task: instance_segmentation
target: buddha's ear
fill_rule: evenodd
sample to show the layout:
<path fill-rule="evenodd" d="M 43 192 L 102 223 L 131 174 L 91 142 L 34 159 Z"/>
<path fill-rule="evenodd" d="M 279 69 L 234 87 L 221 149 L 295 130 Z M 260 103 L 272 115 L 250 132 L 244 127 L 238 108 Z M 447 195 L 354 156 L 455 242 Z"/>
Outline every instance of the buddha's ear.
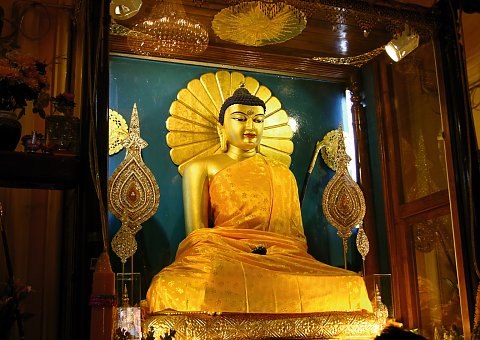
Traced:
<path fill-rule="evenodd" d="M 224 126 L 219 123 L 217 123 L 217 132 L 219 136 L 220 142 L 220 149 L 222 152 L 226 152 L 227 150 L 227 141 L 225 137 L 225 131 Z"/>

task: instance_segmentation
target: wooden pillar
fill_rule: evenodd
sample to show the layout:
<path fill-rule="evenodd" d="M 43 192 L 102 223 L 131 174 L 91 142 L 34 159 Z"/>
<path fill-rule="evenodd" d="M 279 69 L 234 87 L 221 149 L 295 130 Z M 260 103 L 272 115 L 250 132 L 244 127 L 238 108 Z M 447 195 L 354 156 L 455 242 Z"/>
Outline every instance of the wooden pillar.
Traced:
<path fill-rule="evenodd" d="M 376 230 L 372 180 L 369 159 L 368 138 L 366 125 L 365 110 L 362 104 L 363 96 L 362 98 L 359 76 L 359 72 L 356 71 L 352 73 L 350 80 L 350 86 L 352 106 L 352 112 L 354 124 L 354 134 L 356 145 L 356 160 L 358 172 L 358 183 L 364 193 L 366 206 L 366 213 L 364 219 L 364 229 L 369 241 L 369 251 L 365 261 L 365 274 L 367 275 L 379 273 L 379 263 L 378 258 Z"/>
<path fill-rule="evenodd" d="M 81 131 L 80 170 L 82 174 L 79 190 L 78 226 L 75 231 L 74 257 L 73 262 L 74 271 L 72 279 L 74 293 L 73 297 L 74 313 L 72 320 L 70 340 L 90 339 L 90 332 L 91 311 L 89 304 L 92 293 L 93 272 L 91 267 L 102 253 L 104 246 L 102 231 L 102 219 L 107 216 L 105 203 L 107 195 L 108 163 L 108 94 L 109 50 L 108 46 L 109 30 L 109 1 L 101 0 L 87 0 L 82 3 L 81 31 L 84 37 L 83 52 L 82 85 L 82 97 L 81 108 L 82 112 Z"/>
<path fill-rule="evenodd" d="M 454 174 L 449 173 L 449 181 L 453 182 L 450 188 L 451 205 L 457 205 L 457 221 L 454 221 L 454 237 L 460 233 L 460 241 L 456 242 L 457 270 L 463 271 L 463 275 L 459 275 L 459 286 L 465 285 L 466 293 L 460 288 L 460 302 L 463 310 L 468 305 L 468 315 L 462 315 L 465 338 L 469 338 L 469 325 L 474 326 L 475 299 L 480 277 L 478 270 L 478 264 L 480 257 L 480 249 L 478 240 L 480 233 L 480 174 L 472 112 L 469 97 L 464 51 L 460 39 L 460 21 L 458 4 L 443 0 L 439 2 L 438 11 L 439 15 L 438 36 L 439 45 L 438 49 L 441 61 L 440 70 L 443 76 L 447 117 L 446 125 L 448 125 L 450 142 L 447 146 L 451 155 L 450 163 Z M 461 253 L 465 260 L 463 266 L 457 263 Z M 479 302 L 476 307 L 480 309 Z"/>

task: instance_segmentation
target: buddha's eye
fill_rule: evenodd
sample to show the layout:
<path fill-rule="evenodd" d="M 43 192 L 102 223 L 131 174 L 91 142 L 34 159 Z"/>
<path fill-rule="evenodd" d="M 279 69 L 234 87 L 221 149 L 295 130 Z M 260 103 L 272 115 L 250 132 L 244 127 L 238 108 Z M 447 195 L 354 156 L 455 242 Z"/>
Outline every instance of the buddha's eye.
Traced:
<path fill-rule="evenodd" d="M 263 117 L 265 116 L 258 116 L 254 117 L 254 122 L 257 123 L 263 123 L 265 118 Z"/>
<path fill-rule="evenodd" d="M 247 117 L 244 115 L 233 115 L 232 114 L 231 119 L 238 121 L 243 122 L 247 120 Z"/>

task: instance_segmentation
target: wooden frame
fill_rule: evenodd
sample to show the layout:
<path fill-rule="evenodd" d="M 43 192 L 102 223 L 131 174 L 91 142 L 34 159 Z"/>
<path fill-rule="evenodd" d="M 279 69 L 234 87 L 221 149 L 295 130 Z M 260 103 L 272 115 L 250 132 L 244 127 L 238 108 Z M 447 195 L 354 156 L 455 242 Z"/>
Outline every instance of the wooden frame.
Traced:
<path fill-rule="evenodd" d="M 456 183 L 452 180 L 456 175 L 456 170 L 452 162 L 453 158 L 448 120 L 451 115 L 448 111 L 446 103 L 448 99 L 442 81 L 439 85 L 439 96 L 442 114 L 441 120 L 445 142 L 445 156 L 447 164 L 448 190 L 441 190 L 416 200 L 404 202 L 400 194 L 403 190 L 401 182 L 402 177 L 398 139 L 399 132 L 395 117 L 396 113 L 393 105 L 390 91 L 392 76 L 387 64 L 381 62 L 376 65 L 377 86 L 376 91 L 381 95 L 377 98 L 379 129 L 379 137 L 382 144 L 378 147 L 381 152 L 385 207 L 392 274 L 395 304 L 396 310 L 394 315 L 409 328 L 418 328 L 421 324 L 420 311 L 419 294 L 417 283 L 417 275 L 414 255 L 413 236 L 410 226 L 415 223 L 428 219 L 447 215 L 451 218 L 457 276 L 462 314 L 463 333 L 466 339 L 470 337 L 472 308 L 469 300 L 472 292 L 466 280 L 468 276 L 468 270 L 465 266 L 465 252 L 462 246 L 465 242 L 465 231 L 461 226 L 456 193 L 458 189 Z M 442 67 L 438 67 L 439 79 L 443 79 Z"/>
<path fill-rule="evenodd" d="M 421 201 L 402 204 L 394 193 L 399 192 L 400 166 L 395 159 L 398 154 L 398 146 L 395 141 L 396 131 L 392 116 L 393 108 L 387 91 L 390 85 L 384 57 L 380 57 L 374 63 L 377 76 L 376 92 L 380 94 L 376 101 L 379 121 L 378 132 L 381 143 L 378 147 L 382 166 L 381 170 L 387 226 L 390 233 L 389 240 L 390 260 L 393 282 L 396 314 L 407 327 L 414 328 L 420 324 L 418 297 L 412 245 L 406 241 L 413 236 L 408 234 L 408 225 L 420 216 L 424 217 L 443 214 L 450 210 L 454 231 L 456 249 L 461 249 L 465 238 L 460 222 L 467 217 L 459 213 L 462 206 L 457 204 L 458 191 L 465 188 L 453 179 L 465 170 L 463 166 L 451 161 L 453 156 L 448 126 L 457 114 L 452 111 L 452 104 L 446 104 L 451 100 L 441 91 L 442 105 L 442 116 L 445 132 L 446 149 L 449 180 L 449 190 L 436 193 Z M 364 113 L 360 104 L 362 90 L 359 86 L 358 69 L 351 66 L 315 63 L 309 57 L 292 55 L 287 56 L 260 50 L 254 50 L 226 44 L 218 44 L 210 48 L 204 55 L 192 58 L 198 61 L 282 72 L 292 73 L 296 75 L 328 80 L 347 84 L 357 97 L 354 110 L 356 137 L 362 139 L 368 134 L 364 122 Z M 476 280 L 472 279 L 471 269 L 464 267 L 462 252 L 457 252 L 457 269 L 462 292 L 461 299 L 463 314 L 464 335 L 468 337 L 473 314 L 472 303 L 472 294 Z M 362 176 L 359 181 L 366 194 L 367 211 L 372 211 L 373 198 L 371 190 L 364 190 L 369 187 L 372 181 L 367 148 L 361 143 L 357 146 L 358 150 L 357 162 L 360 166 Z M 371 254 L 376 254 L 375 223 L 371 215 L 366 215 L 366 229 L 371 241 Z M 129 53 L 125 37 L 111 36 L 111 51 L 125 53 Z M 378 264 L 370 262 L 368 271 L 372 273 L 378 270 Z M 439 11 L 447 18 L 450 8 L 446 5 Z M 437 62 L 442 55 L 448 55 L 448 49 L 442 52 L 437 48 Z M 443 44 L 448 48 L 455 49 L 452 43 Z M 457 61 L 457 57 L 453 51 L 449 57 Z M 193 57 L 181 56 L 178 58 L 187 60 Z M 463 136 L 457 136 L 453 140 L 461 141 Z M 440 80 L 444 75 L 439 71 Z M 461 122 L 462 129 L 465 128 L 464 122 Z M 474 202 L 477 211 L 479 205 Z"/>

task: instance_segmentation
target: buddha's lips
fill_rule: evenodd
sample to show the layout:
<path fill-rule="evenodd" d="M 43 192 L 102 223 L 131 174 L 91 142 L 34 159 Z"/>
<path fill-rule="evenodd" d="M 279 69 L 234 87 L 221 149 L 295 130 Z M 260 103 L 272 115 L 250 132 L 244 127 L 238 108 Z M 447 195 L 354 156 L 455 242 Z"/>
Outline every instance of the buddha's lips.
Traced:
<path fill-rule="evenodd" d="M 247 133 L 249 134 L 244 134 L 245 137 L 250 138 L 256 138 L 256 134 Z"/>

